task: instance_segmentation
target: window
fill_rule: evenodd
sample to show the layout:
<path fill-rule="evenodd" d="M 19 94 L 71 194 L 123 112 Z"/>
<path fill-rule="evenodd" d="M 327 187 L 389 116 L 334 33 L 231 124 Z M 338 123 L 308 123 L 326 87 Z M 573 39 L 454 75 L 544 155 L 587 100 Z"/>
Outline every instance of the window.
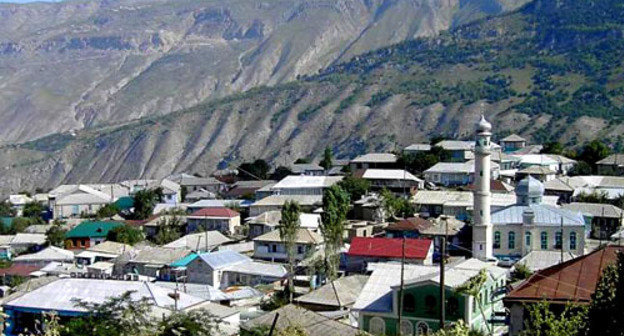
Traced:
<path fill-rule="evenodd" d="M 436 299 L 435 297 L 431 295 L 427 295 L 425 298 L 425 307 L 428 312 L 434 312 L 436 309 Z"/>
<path fill-rule="evenodd" d="M 494 243 L 493 248 L 495 249 L 499 249 L 500 247 L 501 237 L 501 233 L 498 231 L 497 230 L 494 234 Z"/>
<path fill-rule="evenodd" d="M 544 250 L 548 249 L 548 233 L 544 231 L 540 234 L 541 245 L 541 249 Z"/>
<path fill-rule="evenodd" d="M 562 233 L 563 232 L 559 231 L 555 233 L 555 248 L 557 249 L 561 249 L 562 247 Z"/>
<path fill-rule="evenodd" d="M 576 232 L 570 232 L 569 242 L 569 246 L 570 250 L 576 250 L 577 248 L 577 237 Z"/>
<path fill-rule="evenodd" d="M 369 322 L 369 332 L 374 335 L 384 335 L 386 331 L 385 321 L 382 318 L 378 317 L 372 317 Z"/>
<path fill-rule="evenodd" d="M 515 249 L 515 232 L 509 232 L 508 235 L 508 249 Z"/>
<path fill-rule="evenodd" d="M 525 246 L 527 250 L 530 250 L 531 244 L 531 232 L 526 232 L 525 235 Z"/>
<path fill-rule="evenodd" d="M 298 254 L 302 254 L 306 252 L 305 251 L 304 246 L 300 245 L 298 245 L 297 248 L 297 252 Z"/>
<path fill-rule="evenodd" d="M 414 328 L 411 322 L 407 320 L 402 320 L 401 323 L 400 327 L 400 331 L 401 335 L 410 336 L 414 334 Z"/>
<path fill-rule="evenodd" d="M 403 298 L 403 310 L 406 312 L 414 312 L 415 310 L 415 299 L 413 295 L 411 294 L 405 294 Z"/>
<path fill-rule="evenodd" d="M 277 246 L 276 244 L 272 244 L 271 247 L 271 252 L 276 253 L 277 251 Z"/>

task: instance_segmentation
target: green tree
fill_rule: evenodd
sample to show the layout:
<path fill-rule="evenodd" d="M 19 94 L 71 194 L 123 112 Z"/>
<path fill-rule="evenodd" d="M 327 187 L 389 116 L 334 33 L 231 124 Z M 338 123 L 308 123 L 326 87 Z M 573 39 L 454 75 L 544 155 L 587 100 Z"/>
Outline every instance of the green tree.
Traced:
<path fill-rule="evenodd" d="M 587 308 L 583 306 L 568 304 L 560 314 L 555 314 L 549 303 L 545 301 L 538 303 L 526 305 L 526 310 L 528 313 L 528 317 L 525 322 L 525 327 L 520 336 L 581 336 L 585 329 Z"/>
<path fill-rule="evenodd" d="M 513 271 L 511 275 L 511 281 L 514 282 L 527 279 L 531 276 L 533 272 L 524 264 L 520 263 L 516 263 L 513 268 Z"/>
<path fill-rule="evenodd" d="M 278 166 L 275 170 L 271 175 L 271 179 L 276 180 L 281 180 L 287 176 L 291 175 L 293 174 L 290 168 L 283 166 Z"/>
<path fill-rule="evenodd" d="M 594 140 L 585 145 L 582 149 L 578 157 L 579 160 L 589 163 L 593 167 L 595 168 L 595 163 L 605 158 L 611 154 L 611 150 L 607 145 L 600 141 Z"/>
<path fill-rule="evenodd" d="M 175 312 L 161 321 L 158 336 L 214 336 L 223 334 L 220 328 L 217 318 L 210 312 L 204 309 L 199 309 L 186 312 Z"/>
<path fill-rule="evenodd" d="M 337 275 L 339 264 L 339 251 L 343 244 L 343 235 L 348 212 L 350 205 L 350 197 L 348 193 L 338 185 L 334 185 L 325 190 L 323 197 L 323 211 L 321 214 L 321 223 L 320 228 L 324 238 L 325 248 L 325 256 L 328 266 L 326 272 L 330 280 L 334 280 Z"/>
<path fill-rule="evenodd" d="M 327 171 L 332 167 L 333 163 L 332 161 L 333 155 L 332 149 L 328 146 L 327 146 L 324 151 L 323 158 L 320 162 L 320 166 L 324 168 Z"/>
<path fill-rule="evenodd" d="M 63 223 L 57 220 L 55 220 L 50 228 L 46 233 L 46 240 L 50 245 L 58 247 L 64 247 L 65 235 L 67 230 L 62 227 Z"/>
<path fill-rule="evenodd" d="M 162 188 L 156 188 L 158 189 L 142 190 L 139 191 L 134 194 L 134 211 L 132 217 L 133 219 L 142 220 L 149 218 L 152 214 L 155 206 L 162 198 Z"/>
<path fill-rule="evenodd" d="M 107 236 L 107 240 L 130 245 L 133 245 L 144 240 L 144 235 L 142 231 L 131 226 L 127 225 L 123 225 L 114 228 L 108 232 Z"/>
<path fill-rule="evenodd" d="M 484 335 L 482 331 L 476 330 L 472 330 L 467 326 L 463 320 L 459 320 L 452 324 L 447 326 L 445 329 L 441 329 L 430 335 L 432 336 L 480 336 Z"/>
<path fill-rule="evenodd" d="M 618 251 L 616 263 L 605 268 L 593 294 L 587 315 L 587 336 L 621 336 L 624 329 L 624 254 Z"/>
<path fill-rule="evenodd" d="M 27 227 L 31 225 L 40 224 L 44 224 L 43 220 L 39 217 L 31 217 L 33 218 L 25 217 L 17 217 L 12 219 L 11 226 L 8 233 L 11 234 L 21 233 L 24 232 Z"/>
<path fill-rule="evenodd" d="M 15 211 L 8 202 L 4 201 L 6 202 L 0 202 L 0 217 L 11 217 L 15 216 L 16 212 Z"/>
<path fill-rule="evenodd" d="M 543 146 L 542 151 L 541 149 L 540 153 L 545 154 L 549 154 L 562 155 L 564 151 L 564 148 L 562 144 L 556 141 L 552 141 L 550 142 L 546 142 Z"/>
<path fill-rule="evenodd" d="M 289 269 L 288 274 L 288 282 L 289 302 L 292 302 L 294 290 L 294 281 L 293 283 L 294 273 L 297 235 L 300 227 L 300 207 L 298 203 L 294 201 L 287 201 L 282 208 L 281 213 L 281 218 L 279 228 L 280 238 L 285 245 L 288 258 L 288 265 Z"/>
<path fill-rule="evenodd" d="M 96 217 L 101 219 L 102 218 L 111 218 L 118 214 L 119 214 L 120 210 L 118 206 L 114 203 L 110 203 L 98 209 L 96 213 Z"/>
<path fill-rule="evenodd" d="M 349 194 L 352 201 L 357 201 L 370 190 L 370 182 L 366 179 L 355 177 L 351 175 L 347 175 L 344 179 L 339 182 L 338 185 Z"/>
<path fill-rule="evenodd" d="M 244 163 L 239 166 L 239 178 L 246 180 L 264 180 L 268 179 L 270 167 L 266 161 L 259 159 L 253 162 L 249 163 Z"/>
<path fill-rule="evenodd" d="M 310 159 L 306 158 L 297 158 L 299 159 L 295 160 L 294 164 L 309 164 L 311 162 Z"/>
<path fill-rule="evenodd" d="M 182 229 L 183 225 L 182 220 L 179 216 L 175 215 L 171 217 L 166 217 L 160 220 L 158 224 L 158 232 L 153 238 L 154 243 L 158 245 L 164 245 L 169 243 L 178 239 L 182 236 Z"/>
<path fill-rule="evenodd" d="M 574 166 L 568 173 L 569 176 L 592 175 L 592 165 L 584 161 L 577 161 L 577 162 Z"/>
<path fill-rule="evenodd" d="M 34 218 L 38 217 L 42 216 L 40 215 L 47 209 L 41 203 L 34 201 L 33 202 L 29 202 L 24 205 L 23 214 L 24 217 Z"/>
<path fill-rule="evenodd" d="M 395 218 L 399 217 L 406 218 L 411 217 L 415 214 L 415 209 L 413 205 L 408 201 L 410 200 L 404 198 L 395 196 L 392 192 L 384 188 L 380 194 L 383 208 L 387 215 L 391 218 Z"/>
<path fill-rule="evenodd" d="M 487 273 L 485 269 L 481 269 L 478 274 L 471 278 L 463 284 L 456 288 L 455 291 L 461 294 L 466 295 L 472 296 L 474 300 L 476 300 L 480 313 L 482 317 L 483 321 L 488 321 L 487 316 L 486 318 L 484 307 L 484 303 L 482 299 L 481 290 L 486 283 L 488 277 Z M 489 323 L 486 323 L 489 335 L 493 334 L 492 327 Z"/>

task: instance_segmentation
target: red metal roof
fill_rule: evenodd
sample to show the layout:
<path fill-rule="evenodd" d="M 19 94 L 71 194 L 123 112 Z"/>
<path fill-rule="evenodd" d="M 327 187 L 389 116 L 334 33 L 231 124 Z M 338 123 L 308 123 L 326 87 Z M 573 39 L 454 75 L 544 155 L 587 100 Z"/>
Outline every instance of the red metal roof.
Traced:
<path fill-rule="evenodd" d="M 235 211 L 225 207 L 217 207 L 213 208 L 204 208 L 196 211 L 191 214 L 190 217 L 227 217 L 231 218 L 234 217 L 239 216 L 239 213 Z"/>
<path fill-rule="evenodd" d="M 404 219 L 400 221 L 393 223 L 386 227 L 386 231 L 418 231 L 426 229 L 431 227 L 432 223 L 424 218 L 418 217 L 409 217 L 411 218 Z"/>
<path fill-rule="evenodd" d="M 402 258 L 402 243 L 403 239 L 399 238 L 356 237 L 352 239 L 348 255 L 354 256 L 384 257 L 389 258 Z M 431 247 L 432 241 L 428 239 L 405 239 L 405 257 L 408 259 L 425 259 Z"/>
<path fill-rule="evenodd" d="M 608 246 L 602 249 L 598 250 L 591 253 L 568 261 L 542 270 L 535 273 L 528 279 L 512 290 L 504 300 L 516 302 L 521 301 L 539 301 L 544 299 L 550 302 L 560 302 L 564 303 L 570 301 L 584 304 L 590 302 L 591 296 L 594 292 L 603 270 L 607 266 L 614 263 L 617 257 L 617 252 L 624 252 L 624 247 L 620 246 Z"/>
<path fill-rule="evenodd" d="M 18 276 L 27 277 L 33 272 L 40 270 L 43 267 L 34 265 L 22 264 L 17 263 L 12 265 L 9 267 L 4 269 L 0 269 L 0 276 L 6 276 L 4 275 L 13 276 Z"/>

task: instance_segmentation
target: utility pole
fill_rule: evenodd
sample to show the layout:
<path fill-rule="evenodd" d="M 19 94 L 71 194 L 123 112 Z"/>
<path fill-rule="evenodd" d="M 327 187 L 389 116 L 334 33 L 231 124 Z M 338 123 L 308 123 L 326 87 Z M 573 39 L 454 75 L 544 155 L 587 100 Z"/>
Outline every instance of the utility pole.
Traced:
<path fill-rule="evenodd" d="M 403 234 L 402 243 L 402 256 L 401 260 L 400 283 L 399 295 L 398 310 L 398 328 L 397 326 L 398 333 L 396 334 L 400 335 L 401 333 L 402 312 L 403 306 L 404 279 L 405 254 L 405 249 L 406 239 L 404 235 Z"/>
<path fill-rule="evenodd" d="M 561 243 L 560 250 L 560 259 L 561 257 L 560 263 L 563 263 L 564 261 L 564 220 L 562 216 L 561 218 L 560 228 L 561 236 L 561 240 L 560 245 Z"/>
<path fill-rule="evenodd" d="M 439 324 L 441 330 L 444 330 L 445 324 L 445 262 L 446 248 L 448 229 L 448 220 L 447 216 L 442 218 L 445 224 L 445 233 L 442 235 L 440 247 L 441 252 L 440 261 L 440 319 Z"/>

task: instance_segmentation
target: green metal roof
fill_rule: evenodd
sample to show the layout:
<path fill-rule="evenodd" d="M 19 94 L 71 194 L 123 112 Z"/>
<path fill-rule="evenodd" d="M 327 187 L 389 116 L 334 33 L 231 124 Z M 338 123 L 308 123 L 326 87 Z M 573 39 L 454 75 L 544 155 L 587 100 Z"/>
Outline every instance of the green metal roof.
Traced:
<path fill-rule="evenodd" d="M 195 253 L 192 253 L 188 255 L 178 260 L 177 260 L 170 264 L 170 267 L 184 267 L 186 266 L 198 257 L 199 256 Z"/>
<path fill-rule="evenodd" d="M 120 197 L 115 203 L 116 206 L 121 210 L 127 210 L 132 208 L 133 206 L 134 208 L 134 200 L 132 197 L 128 196 L 123 196 L 125 197 Z"/>
<path fill-rule="evenodd" d="M 106 237 L 109 231 L 117 227 L 125 225 L 124 223 L 111 221 L 85 221 L 66 233 L 65 238 L 81 238 L 85 237 L 96 238 L 101 238 Z"/>

